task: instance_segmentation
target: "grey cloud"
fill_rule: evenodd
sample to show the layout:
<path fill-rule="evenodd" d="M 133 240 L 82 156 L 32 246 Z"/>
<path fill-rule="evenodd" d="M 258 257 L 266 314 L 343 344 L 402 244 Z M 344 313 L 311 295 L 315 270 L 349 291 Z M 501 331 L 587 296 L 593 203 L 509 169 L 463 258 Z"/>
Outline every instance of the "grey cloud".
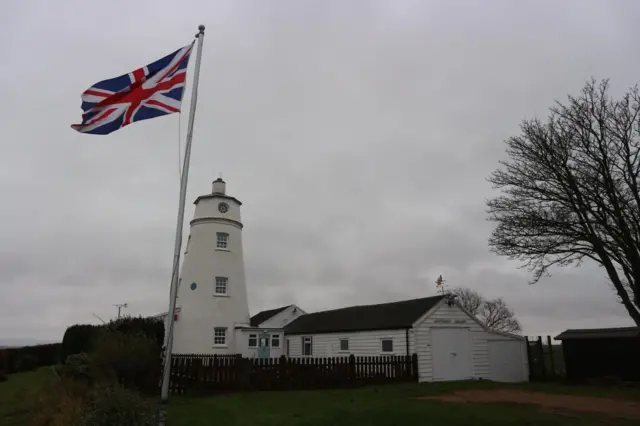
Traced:
<path fill-rule="evenodd" d="M 0 24 L 0 38 L 8 67 L 0 68 L 0 89 L 5 101 L 0 112 L 0 191 L 3 195 L 0 211 L 0 337 L 60 338 L 67 324 L 111 317 L 117 312 L 111 304 L 129 301 L 132 314 L 151 314 L 166 310 L 178 193 L 178 115 L 135 124 L 107 137 L 78 135 L 68 127 L 80 118 L 80 93 L 95 81 L 124 73 L 189 42 L 200 21 L 207 25 L 188 199 L 210 191 L 210 182 L 223 172 L 230 193 L 243 201 L 245 260 L 252 312 L 294 302 L 308 311 L 433 294 L 435 277 L 442 273 L 451 285 L 470 286 L 492 297 L 502 296 L 518 312 L 527 333 L 552 333 L 570 327 L 629 323 L 598 268 L 563 270 L 535 286 L 528 286 L 526 272 L 488 252 L 486 241 L 492 225 L 485 221 L 484 199 L 493 193 L 484 179 L 504 155 L 502 140 L 515 133 L 522 117 L 543 116 L 554 100 L 576 92 L 589 77 L 611 77 L 615 92 L 637 83 L 640 62 L 633 53 L 640 31 L 633 19 L 640 10 L 635 2 L 540 1 L 530 5 L 510 2 L 328 1 L 194 2 L 127 3 L 125 16 L 116 2 L 108 9 L 74 0 L 55 7 L 44 1 L 10 2 Z M 180 128 L 183 141 L 188 117 L 183 115 Z M 186 212 L 187 222 L 194 209 L 190 203 Z M 150 18 L 141 26 L 141 14 Z"/>

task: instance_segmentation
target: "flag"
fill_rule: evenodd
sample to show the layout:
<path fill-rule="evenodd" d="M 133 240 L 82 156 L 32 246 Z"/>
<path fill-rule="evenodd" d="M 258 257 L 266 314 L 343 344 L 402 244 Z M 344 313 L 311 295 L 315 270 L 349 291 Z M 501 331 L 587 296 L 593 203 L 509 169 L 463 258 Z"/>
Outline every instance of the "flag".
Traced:
<path fill-rule="evenodd" d="M 164 57 L 152 63 L 121 76 L 101 81 L 93 85 L 82 94 L 82 123 L 70 126 L 79 132 L 84 133 L 105 135 L 113 132 L 134 122 L 174 113 L 180 111 L 182 98 L 186 79 L 186 71 L 194 43 L 193 41 L 190 45 L 183 47 Z"/>

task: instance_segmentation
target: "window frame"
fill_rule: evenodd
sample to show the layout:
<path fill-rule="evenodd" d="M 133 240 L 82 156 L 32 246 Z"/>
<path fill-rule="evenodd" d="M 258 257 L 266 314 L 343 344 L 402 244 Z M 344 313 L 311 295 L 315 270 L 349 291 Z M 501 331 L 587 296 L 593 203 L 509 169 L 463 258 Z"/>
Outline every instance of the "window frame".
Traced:
<path fill-rule="evenodd" d="M 228 284 L 229 280 L 228 277 L 218 276 L 217 275 L 214 279 L 214 296 L 228 296 L 228 289 L 229 291 Z M 218 280 L 224 280 L 224 284 L 225 292 L 223 293 L 218 292 Z"/>
<path fill-rule="evenodd" d="M 281 346 L 281 341 L 280 334 L 276 333 L 277 334 L 271 334 L 270 339 L 271 339 L 270 346 L 271 344 L 271 348 L 278 348 L 278 350 Z M 276 338 L 277 344 L 278 345 L 274 345 L 274 337 Z"/>
<path fill-rule="evenodd" d="M 258 346 L 258 334 L 254 333 L 250 333 L 248 336 L 248 347 L 251 348 L 257 348 Z M 251 345 L 251 343 L 252 337 L 255 341 L 254 345 Z"/>
<path fill-rule="evenodd" d="M 217 232 L 216 235 L 216 250 L 229 250 L 229 234 L 224 232 Z"/>
<path fill-rule="evenodd" d="M 383 338 L 381 338 L 380 341 L 381 346 L 380 347 L 381 353 L 386 354 L 393 353 L 394 351 L 394 343 L 393 338 L 387 337 Z M 391 350 L 387 351 L 384 350 L 384 342 L 386 341 L 390 341 L 391 343 Z"/>
<path fill-rule="evenodd" d="M 347 338 L 339 338 L 339 352 L 349 352 L 349 339 Z M 344 342 L 346 342 L 346 349 L 343 349 L 342 344 Z"/>
<path fill-rule="evenodd" d="M 313 355 L 313 340 L 312 336 L 302 336 L 301 339 L 302 346 L 301 348 L 301 352 L 302 356 L 307 357 L 312 357 Z M 309 353 L 307 354 L 305 350 L 305 346 L 307 339 L 309 343 Z"/>
<path fill-rule="evenodd" d="M 214 327 L 213 340 L 213 346 L 216 347 L 227 347 L 228 345 L 228 328 L 226 327 Z M 216 335 L 218 331 L 220 331 L 221 329 L 224 333 L 224 342 L 222 343 L 216 343 L 216 338 L 221 337 Z"/>

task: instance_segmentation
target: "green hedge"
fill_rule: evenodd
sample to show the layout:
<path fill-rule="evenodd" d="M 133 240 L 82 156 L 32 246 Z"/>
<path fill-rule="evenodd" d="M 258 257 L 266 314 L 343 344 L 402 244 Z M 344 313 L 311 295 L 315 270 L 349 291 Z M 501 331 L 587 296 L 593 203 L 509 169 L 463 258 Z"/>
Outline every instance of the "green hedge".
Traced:
<path fill-rule="evenodd" d="M 120 319 L 111 321 L 103 325 L 74 325 L 67 328 L 62 341 L 62 361 L 66 360 L 69 355 L 92 352 L 94 348 L 97 338 L 105 331 L 115 331 L 127 334 L 141 334 L 155 341 L 159 346 L 163 346 L 164 332 L 164 322 L 153 318 L 137 317 L 125 317 Z"/>
<path fill-rule="evenodd" d="M 67 328 L 63 337 L 62 344 L 62 361 L 64 362 L 68 356 L 75 354 L 86 352 L 90 352 L 93 346 L 94 341 L 100 326 L 88 325 L 74 325 Z"/>
<path fill-rule="evenodd" d="M 7 373 L 14 373 L 18 371 L 28 371 L 41 366 L 49 366 L 57 364 L 61 361 L 61 353 L 62 345 L 59 343 L 47 344 L 29 346 L 17 348 L 6 348 L 0 350 L 0 371 L 4 371 Z"/>

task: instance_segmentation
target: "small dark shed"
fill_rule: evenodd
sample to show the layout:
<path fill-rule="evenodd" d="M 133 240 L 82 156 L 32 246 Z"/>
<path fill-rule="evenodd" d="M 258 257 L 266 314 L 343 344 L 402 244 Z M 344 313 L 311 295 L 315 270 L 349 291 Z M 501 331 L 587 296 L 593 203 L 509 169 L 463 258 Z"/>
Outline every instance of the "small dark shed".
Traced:
<path fill-rule="evenodd" d="M 572 380 L 578 380 L 608 377 L 615 377 L 624 381 L 640 381 L 640 327 L 628 327 L 624 328 L 590 329 L 579 329 L 567 330 L 554 338 L 563 342 L 562 343 L 567 379 Z"/>

